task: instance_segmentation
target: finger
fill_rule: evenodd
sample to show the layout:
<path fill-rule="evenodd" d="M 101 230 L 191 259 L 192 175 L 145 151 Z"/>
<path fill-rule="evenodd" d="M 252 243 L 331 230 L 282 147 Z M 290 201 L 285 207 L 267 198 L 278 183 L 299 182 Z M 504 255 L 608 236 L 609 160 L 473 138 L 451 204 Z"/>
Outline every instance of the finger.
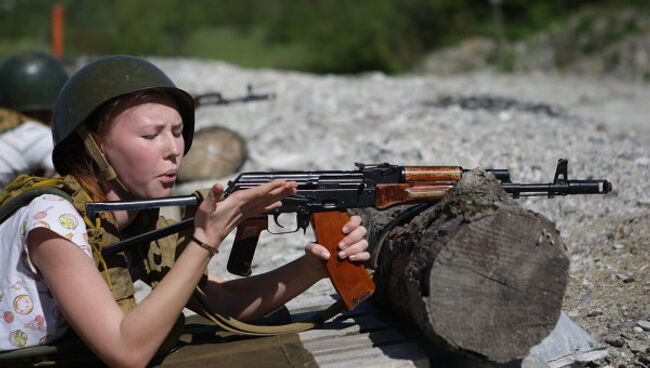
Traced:
<path fill-rule="evenodd" d="M 297 183 L 293 181 L 275 180 L 270 182 L 263 185 L 259 186 L 259 194 L 264 195 L 281 195 L 291 191 L 297 187 Z"/>
<path fill-rule="evenodd" d="M 297 191 L 295 182 L 286 182 L 282 187 L 276 188 L 265 196 L 260 197 L 257 202 L 251 202 L 251 211 L 261 212 L 259 211 L 267 212 L 273 209 L 278 208 L 282 206 L 282 200 L 289 195 L 294 193 Z"/>
<path fill-rule="evenodd" d="M 297 185 L 295 182 L 291 182 L 281 181 L 277 180 L 263 185 L 256 188 L 255 187 L 256 191 L 249 194 L 261 200 L 268 201 L 267 203 L 272 203 L 278 201 L 282 199 L 288 195 L 295 193 Z"/>
<path fill-rule="evenodd" d="M 344 249 L 353 244 L 358 242 L 364 238 L 367 233 L 367 229 L 363 226 L 359 226 L 350 233 L 339 242 L 338 247 L 340 249 Z"/>
<path fill-rule="evenodd" d="M 270 205 L 263 208 L 262 210 L 263 212 L 267 212 L 277 208 L 279 208 L 282 206 L 282 202 L 280 201 L 278 201 Z"/>
<path fill-rule="evenodd" d="M 355 262 L 365 262 L 369 260 L 370 258 L 370 253 L 368 252 L 364 252 L 356 254 L 355 254 L 348 257 L 349 260 Z"/>
<path fill-rule="evenodd" d="M 311 243 L 306 246 L 306 251 L 323 260 L 328 260 L 330 256 L 330 254 L 328 250 L 323 246 L 319 244 L 313 243 Z"/>
<path fill-rule="evenodd" d="M 357 228 L 361 224 L 362 220 L 360 216 L 354 215 L 355 216 L 351 216 L 349 221 L 344 226 L 342 230 L 344 234 L 347 234 Z"/>
<path fill-rule="evenodd" d="M 347 257 L 354 256 L 361 253 L 365 252 L 368 247 L 368 243 L 367 240 L 363 239 L 362 240 L 358 242 L 351 245 L 345 249 L 338 252 L 337 253 L 338 257 L 343 259 Z"/>
<path fill-rule="evenodd" d="M 207 204 L 209 210 L 213 212 L 216 207 L 216 204 L 222 196 L 223 192 L 224 189 L 222 185 L 218 183 L 215 183 L 211 188 L 208 193 L 208 195 L 205 201 Z"/>
<path fill-rule="evenodd" d="M 214 202 L 218 201 L 221 197 L 223 193 L 224 189 L 222 185 L 218 183 L 215 183 L 212 187 L 208 193 L 208 200 L 214 201 Z"/>
<path fill-rule="evenodd" d="M 235 193 L 240 201 L 243 212 L 259 212 L 278 207 L 278 201 L 295 192 L 296 182 L 274 181 L 262 185 Z"/>

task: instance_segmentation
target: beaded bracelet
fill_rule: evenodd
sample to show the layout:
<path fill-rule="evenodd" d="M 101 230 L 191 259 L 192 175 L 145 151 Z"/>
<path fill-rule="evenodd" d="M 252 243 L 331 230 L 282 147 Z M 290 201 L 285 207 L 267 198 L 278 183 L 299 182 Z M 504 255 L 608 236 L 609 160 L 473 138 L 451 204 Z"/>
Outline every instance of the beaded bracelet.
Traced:
<path fill-rule="evenodd" d="M 208 251 L 210 256 L 211 257 L 220 252 L 217 248 L 210 245 L 197 239 L 194 235 L 193 237 L 192 235 L 191 240 L 201 247 Z"/>

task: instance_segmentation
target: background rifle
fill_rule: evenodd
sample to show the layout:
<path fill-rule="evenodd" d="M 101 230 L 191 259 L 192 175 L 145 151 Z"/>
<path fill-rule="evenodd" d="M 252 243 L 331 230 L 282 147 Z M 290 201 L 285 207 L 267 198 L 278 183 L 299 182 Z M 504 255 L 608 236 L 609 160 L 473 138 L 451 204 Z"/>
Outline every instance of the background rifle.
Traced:
<path fill-rule="evenodd" d="M 316 242 L 326 247 L 333 256 L 327 261 L 327 267 L 332 283 L 348 309 L 351 309 L 374 292 L 374 284 L 363 265 L 341 260 L 336 257 L 338 244 L 343 238 L 342 227 L 350 219 L 346 209 L 369 207 L 383 209 L 400 204 L 424 202 L 435 203 L 443 199 L 468 170 L 458 166 L 401 166 L 384 163 L 380 164 L 356 164 L 357 170 L 250 172 L 241 174 L 235 179 L 229 182 L 224 194 L 227 196 L 239 190 L 251 188 L 275 180 L 297 181 L 298 192 L 283 199 L 281 207 L 259 217 L 247 219 L 238 226 L 236 236 L 227 265 L 228 272 L 247 277 L 251 272 L 251 264 L 260 233 L 268 228 L 268 215 L 273 215 L 277 226 L 279 215 L 283 213 L 297 213 L 297 226 L 293 231 L 304 229 L 311 223 L 316 235 Z M 605 194 L 613 188 L 608 180 L 569 180 L 567 175 L 568 163 L 567 159 L 559 159 L 552 183 L 512 183 L 508 169 L 488 169 L 501 184 L 502 188 L 516 198 L 524 196 L 544 196 L 549 197 L 579 194 Z M 92 221 L 98 212 L 117 210 L 134 210 L 173 205 L 195 205 L 201 200 L 195 195 L 135 201 L 99 202 L 85 204 L 87 214 Z M 146 243 L 193 226 L 193 219 L 189 218 L 169 227 L 149 232 L 117 243 L 102 250 L 104 254 L 116 253 L 134 245 Z"/>
<path fill-rule="evenodd" d="M 247 91 L 245 95 L 237 97 L 229 98 L 224 97 L 220 92 L 212 92 L 196 95 L 194 98 L 195 104 L 195 108 L 208 105 L 225 105 L 237 103 L 242 103 L 265 100 L 271 100 L 275 99 L 276 95 L 275 93 L 266 93 L 262 94 L 254 93 L 252 85 L 248 83 L 247 87 Z"/>

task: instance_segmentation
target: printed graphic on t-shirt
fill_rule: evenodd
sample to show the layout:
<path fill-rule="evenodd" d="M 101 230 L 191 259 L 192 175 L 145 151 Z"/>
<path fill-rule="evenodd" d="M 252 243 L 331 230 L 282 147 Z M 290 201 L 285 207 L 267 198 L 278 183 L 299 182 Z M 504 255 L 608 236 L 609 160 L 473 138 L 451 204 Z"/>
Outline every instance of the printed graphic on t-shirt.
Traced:
<path fill-rule="evenodd" d="M 88 238 L 85 229 L 79 232 L 79 226 L 83 221 L 78 213 L 71 204 L 61 197 L 49 194 L 45 194 L 38 198 L 41 202 L 41 208 L 33 215 L 31 223 L 26 224 L 26 231 L 40 227 L 48 229 L 71 241 L 81 248 L 87 255 L 92 257 L 91 247 L 88 244 Z"/>
<path fill-rule="evenodd" d="M 27 241 L 29 232 L 37 228 L 44 228 L 70 241 L 70 247 L 78 247 L 92 259 L 92 255 L 84 221 L 71 203 L 60 196 L 48 194 L 35 198 L 28 206 L 24 207 L 0 224 L 0 244 L 5 244 L 5 247 L 0 247 L 0 267 L 3 273 L 0 279 L 0 351 L 29 347 L 52 342 L 61 337 L 69 328 L 51 292 L 41 278 L 40 273 L 31 262 Z"/>
<path fill-rule="evenodd" d="M 23 315 L 28 315 L 32 311 L 34 306 L 32 298 L 26 294 L 21 294 L 14 299 L 13 303 L 13 307 L 16 312 Z"/>
<path fill-rule="evenodd" d="M 24 332 L 21 330 L 15 330 L 10 333 L 9 338 L 10 343 L 15 346 L 19 348 L 25 347 L 28 341 L 28 335 Z"/>

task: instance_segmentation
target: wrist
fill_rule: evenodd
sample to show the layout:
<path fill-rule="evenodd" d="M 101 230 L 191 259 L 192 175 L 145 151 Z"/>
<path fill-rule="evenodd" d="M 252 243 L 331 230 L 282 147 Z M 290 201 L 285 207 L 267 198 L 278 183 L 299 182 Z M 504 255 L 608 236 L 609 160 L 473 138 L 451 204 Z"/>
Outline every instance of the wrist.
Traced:
<path fill-rule="evenodd" d="M 202 248 L 206 251 L 207 251 L 211 259 L 215 255 L 219 252 L 218 248 L 219 248 L 220 243 L 214 244 L 209 243 L 205 241 L 204 241 L 202 237 L 197 237 L 196 233 L 191 236 L 191 243 L 192 243 Z"/>

